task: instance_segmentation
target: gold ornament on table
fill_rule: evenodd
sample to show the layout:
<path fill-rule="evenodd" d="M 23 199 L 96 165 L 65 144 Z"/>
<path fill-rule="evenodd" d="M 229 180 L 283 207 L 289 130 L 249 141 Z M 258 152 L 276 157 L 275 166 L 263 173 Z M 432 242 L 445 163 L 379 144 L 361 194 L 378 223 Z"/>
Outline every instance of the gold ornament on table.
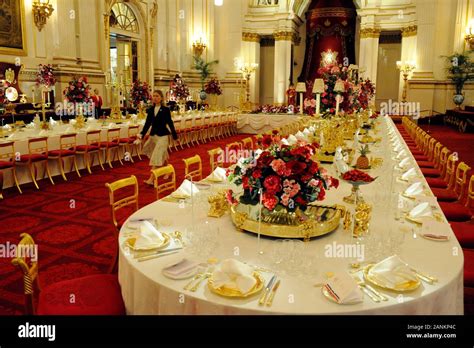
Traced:
<path fill-rule="evenodd" d="M 217 194 L 211 196 L 207 199 L 210 205 L 210 209 L 207 216 L 212 217 L 219 218 L 223 216 L 227 211 L 229 206 L 227 201 L 226 199 L 225 192 L 222 191 Z"/>
<path fill-rule="evenodd" d="M 145 111 L 145 107 L 141 104 L 138 107 L 139 111 L 138 114 L 138 118 L 139 120 L 143 120 L 146 119 L 147 116 Z"/>
<path fill-rule="evenodd" d="M 356 208 L 356 212 L 354 215 L 354 222 L 353 237 L 358 238 L 368 234 L 369 232 L 369 225 L 371 217 L 372 210 L 372 206 L 369 204 L 364 202 L 358 204 Z"/>

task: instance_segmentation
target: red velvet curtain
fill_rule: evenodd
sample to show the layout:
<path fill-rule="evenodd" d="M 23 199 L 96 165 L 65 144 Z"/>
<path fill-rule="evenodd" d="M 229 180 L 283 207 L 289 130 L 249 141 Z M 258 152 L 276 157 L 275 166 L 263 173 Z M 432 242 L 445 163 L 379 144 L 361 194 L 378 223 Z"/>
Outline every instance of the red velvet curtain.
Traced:
<path fill-rule="evenodd" d="M 307 19 L 307 28 L 306 51 L 303 69 L 298 81 L 302 82 L 311 81 L 318 77 L 317 71 L 320 66 L 321 58 L 321 53 L 329 49 L 338 53 L 337 60 L 339 64 L 343 64 L 346 56 L 348 64 L 355 64 L 355 44 L 356 16 L 355 7 L 352 0 L 313 0 L 306 15 Z"/>

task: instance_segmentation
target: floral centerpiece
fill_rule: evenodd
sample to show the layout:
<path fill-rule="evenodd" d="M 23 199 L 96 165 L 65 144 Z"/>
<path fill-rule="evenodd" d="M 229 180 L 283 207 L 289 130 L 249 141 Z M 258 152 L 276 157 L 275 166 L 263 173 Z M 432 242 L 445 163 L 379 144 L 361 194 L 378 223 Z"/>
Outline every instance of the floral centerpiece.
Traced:
<path fill-rule="evenodd" d="M 190 93 L 188 86 L 184 83 L 183 79 L 181 78 L 179 74 L 177 74 L 171 83 L 170 88 L 172 97 L 179 101 L 184 100 L 189 97 Z"/>
<path fill-rule="evenodd" d="M 47 88 L 54 86 L 57 80 L 56 79 L 52 65 L 48 64 L 48 65 L 39 64 L 37 73 L 36 78 L 36 84 L 39 86 L 43 86 Z"/>
<path fill-rule="evenodd" d="M 66 87 L 63 93 L 67 101 L 74 103 L 87 103 L 91 101 L 90 94 L 91 87 L 88 83 L 87 76 L 75 77 L 69 82 L 68 87 Z"/>
<path fill-rule="evenodd" d="M 279 106 L 267 104 L 259 106 L 250 113 L 255 114 L 260 113 L 271 114 L 284 114 L 289 113 L 290 106 L 282 105 L 280 106 Z M 298 113 L 299 111 L 299 106 L 294 107 L 292 106 L 290 107 L 293 107 L 293 113 Z"/>
<path fill-rule="evenodd" d="M 339 184 L 338 180 L 329 176 L 312 158 L 315 154 L 318 145 L 299 142 L 292 146 L 283 144 L 278 135 L 265 135 L 261 140 L 262 150 L 257 151 L 253 156 L 240 160 L 237 164 L 229 173 L 229 181 L 243 188 L 244 192 L 239 199 L 240 204 L 257 205 L 262 200 L 263 207 L 269 212 L 284 210 L 291 212 L 298 210 L 305 211 L 310 203 L 323 200 L 327 189 L 333 187 L 337 188 Z M 230 204 L 235 204 L 235 200 L 230 200 Z M 261 189 L 261 198 L 259 193 Z"/>
<path fill-rule="evenodd" d="M 222 89 L 219 81 L 217 78 L 213 78 L 205 84 L 204 90 L 207 94 L 214 95 L 222 95 Z"/>
<path fill-rule="evenodd" d="M 130 92 L 130 101 L 135 108 L 139 107 L 143 104 L 148 104 L 151 99 L 150 88 L 149 84 L 146 82 L 141 82 L 140 80 L 136 80 L 133 84 L 131 89 Z"/>
<path fill-rule="evenodd" d="M 359 87 L 359 91 L 357 100 L 359 105 L 359 108 L 364 110 L 369 108 L 369 105 L 375 94 L 375 86 L 370 79 L 365 79 L 367 80 L 360 79 Z"/>

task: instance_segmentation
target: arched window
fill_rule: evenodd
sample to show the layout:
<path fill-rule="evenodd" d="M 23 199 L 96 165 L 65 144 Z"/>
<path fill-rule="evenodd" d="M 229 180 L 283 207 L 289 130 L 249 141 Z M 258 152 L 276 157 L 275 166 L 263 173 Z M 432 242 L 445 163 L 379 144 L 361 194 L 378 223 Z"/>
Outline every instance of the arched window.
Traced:
<path fill-rule="evenodd" d="M 119 29 L 136 33 L 139 33 L 138 21 L 135 15 L 131 9 L 127 4 L 123 3 L 116 3 L 112 8 L 110 20 L 110 25 L 111 27 Z"/>

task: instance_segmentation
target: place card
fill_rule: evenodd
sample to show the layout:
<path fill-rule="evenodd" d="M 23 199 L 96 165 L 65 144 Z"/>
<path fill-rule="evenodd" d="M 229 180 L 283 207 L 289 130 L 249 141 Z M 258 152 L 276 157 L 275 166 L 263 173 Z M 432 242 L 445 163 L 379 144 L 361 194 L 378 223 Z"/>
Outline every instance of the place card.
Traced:
<path fill-rule="evenodd" d="M 358 286 L 355 280 L 346 272 L 342 272 L 336 274 L 327 281 L 326 288 L 338 303 L 345 303 L 358 301 L 362 301 L 363 295 Z"/>
<path fill-rule="evenodd" d="M 428 220 L 423 223 L 422 227 L 421 236 L 427 239 L 438 241 L 449 241 L 449 224 L 444 223 L 434 220 Z"/>

